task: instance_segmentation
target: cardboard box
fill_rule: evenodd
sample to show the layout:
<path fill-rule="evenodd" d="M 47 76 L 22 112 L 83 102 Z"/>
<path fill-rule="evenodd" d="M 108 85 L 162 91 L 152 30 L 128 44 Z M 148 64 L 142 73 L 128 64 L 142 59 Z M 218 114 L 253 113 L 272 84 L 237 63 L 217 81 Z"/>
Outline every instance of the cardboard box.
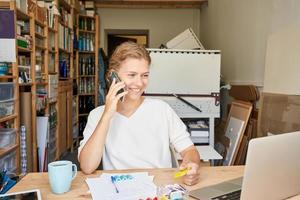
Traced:
<path fill-rule="evenodd" d="M 196 49 L 203 49 L 204 51 L 204 48 L 200 41 L 199 40 L 196 35 L 191 28 L 189 28 L 187 29 L 178 35 L 174 38 L 167 42 L 166 45 L 169 49 L 191 49 L 189 50 Z"/>
<path fill-rule="evenodd" d="M 37 6 L 36 7 L 36 12 L 35 16 L 36 14 L 36 19 L 41 22 L 44 23 L 46 20 L 47 9 L 43 7 Z"/>
<path fill-rule="evenodd" d="M 257 133 L 259 137 L 265 136 L 269 133 L 276 134 L 298 131 L 300 130 L 300 95 L 275 94 L 271 93 L 262 93 L 262 101 L 259 115 L 258 126 L 258 133 Z"/>
<path fill-rule="evenodd" d="M 35 14 L 36 10 L 36 6 L 37 6 L 35 2 L 32 0 L 27 0 L 27 10 L 29 14 L 31 12 Z"/>

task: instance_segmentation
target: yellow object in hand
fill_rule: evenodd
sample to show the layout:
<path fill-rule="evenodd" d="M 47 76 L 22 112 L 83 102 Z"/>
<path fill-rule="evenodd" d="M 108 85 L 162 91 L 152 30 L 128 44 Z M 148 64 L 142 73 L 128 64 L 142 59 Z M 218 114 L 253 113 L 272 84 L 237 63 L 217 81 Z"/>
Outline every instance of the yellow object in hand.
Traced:
<path fill-rule="evenodd" d="M 164 195 L 159 199 L 162 200 L 168 200 L 168 198 Z"/>
<path fill-rule="evenodd" d="M 175 173 L 174 178 L 178 178 L 183 176 L 187 174 L 188 170 L 187 167 L 186 169 L 181 170 Z"/>

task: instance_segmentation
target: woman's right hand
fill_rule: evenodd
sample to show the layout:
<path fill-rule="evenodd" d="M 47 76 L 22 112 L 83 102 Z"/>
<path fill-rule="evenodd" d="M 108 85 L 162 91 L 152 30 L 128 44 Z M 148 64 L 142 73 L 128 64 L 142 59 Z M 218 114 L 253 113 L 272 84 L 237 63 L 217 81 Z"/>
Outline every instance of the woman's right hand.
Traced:
<path fill-rule="evenodd" d="M 104 114 L 108 116 L 107 117 L 111 118 L 116 111 L 117 109 L 117 105 L 120 99 L 128 93 L 126 90 L 118 95 L 117 93 L 120 89 L 125 88 L 125 84 L 123 81 L 116 83 L 115 84 L 116 80 L 114 79 L 112 82 L 112 83 L 106 96 L 106 100 Z"/>

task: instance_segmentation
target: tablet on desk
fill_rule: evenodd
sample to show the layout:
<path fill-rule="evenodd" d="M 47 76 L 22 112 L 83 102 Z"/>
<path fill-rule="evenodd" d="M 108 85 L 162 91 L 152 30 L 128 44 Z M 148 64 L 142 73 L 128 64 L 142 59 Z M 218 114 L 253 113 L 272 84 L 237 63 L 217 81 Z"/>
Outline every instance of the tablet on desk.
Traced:
<path fill-rule="evenodd" d="M 24 191 L 13 193 L 0 195 L 0 200 L 42 200 L 40 192 L 38 189 L 34 189 L 36 190 L 30 190 Z"/>

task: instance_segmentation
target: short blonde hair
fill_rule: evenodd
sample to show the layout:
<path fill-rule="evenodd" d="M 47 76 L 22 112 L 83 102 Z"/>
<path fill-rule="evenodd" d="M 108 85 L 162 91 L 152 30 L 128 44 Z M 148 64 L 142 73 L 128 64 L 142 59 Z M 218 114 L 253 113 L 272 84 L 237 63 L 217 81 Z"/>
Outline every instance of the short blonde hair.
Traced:
<path fill-rule="evenodd" d="M 142 45 L 129 41 L 130 42 L 125 42 L 121 44 L 118 46 L 117 47 L 113 53 L 109 61 L 109 65 L 106 76 L 106 79 L 109 80 L 108 78 L 110 75 L 112 71 L 118 71 L 122 62 L 126 60 L 128 58 L 145 59 L 148 63 L 150 66 L 151 62 L 151 59 L 148 52 L 143 45 Z"/>

